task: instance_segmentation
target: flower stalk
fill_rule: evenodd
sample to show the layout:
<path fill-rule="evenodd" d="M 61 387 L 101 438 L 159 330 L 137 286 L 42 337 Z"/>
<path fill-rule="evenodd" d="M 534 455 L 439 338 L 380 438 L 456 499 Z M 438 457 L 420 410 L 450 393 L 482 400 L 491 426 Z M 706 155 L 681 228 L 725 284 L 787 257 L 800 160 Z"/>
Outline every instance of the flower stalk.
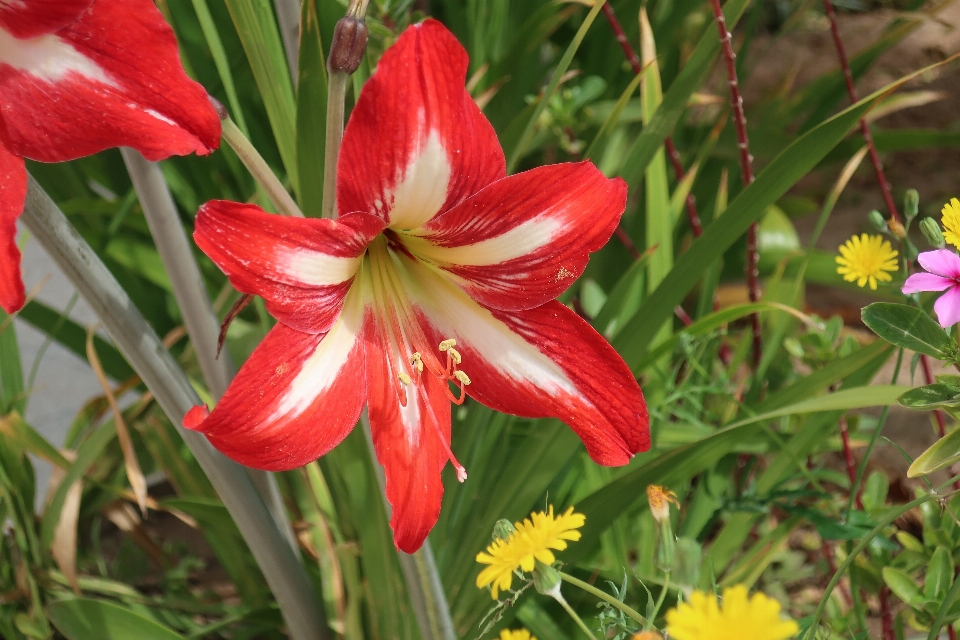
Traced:
<path fill-rule="evenodd" d="M 711 5 L 718 30 L 726 67 L 733 117 L 737 138 L 742 182 L 747 187 L 753 182 L 752 157 L 750 152 L 742 97 L 739 90 L 735 60 L 731 39 L 732 35 L 727 29 L 725 18 L 719 0 L 711 0 Z M 749 228 L 747 235 L 747 248 L 746 275 L 750 301 L 758 302 L 762 294 L 759 283 L 757 234 L 758 230 L 758 223 L 754 221 Z M 756 312 L 750 316 L 753 339 L 752 359 L 755 369 L 762 361 L 762 333 L 759 316 Z"/>
<path fill-rule="evenodd" d="M 122 353 L 152 393 L 173 423 L 179 425 L 182 417 L 200 401 L 180 368 L 122 288 L 96 254 L 71 226 L 57 206 L 31 176 L 22 220 L 95 312 Z M 331 638 L 321 606 L 316 606 L 317 599 L 304 568 L 280 531 L 243 468 L 220 455 L 201 434 L 180 429 L 181 435 L 217 491 L 248 544 L 274 594 L 293 639 Z"/>
<path fill-rule="evenodd" d="M 260 154 L 228 115 L 223 105 L 215 103 L 222 122 L 222 138 L 234 151 L 257 182 L 263 189 L 271 202 L 278 212 L 284 215 L 304 217 L 296 203 Z"/>
<path fill-rule="evenodd" d="M 611 595 L 587 583 L 561 571 L 559 574 L 564 581 L 569 583 L 602 600 L 620 611 L 641 625 L 647 626 L 651 624 L 649 620 L 630 607 Z"/>

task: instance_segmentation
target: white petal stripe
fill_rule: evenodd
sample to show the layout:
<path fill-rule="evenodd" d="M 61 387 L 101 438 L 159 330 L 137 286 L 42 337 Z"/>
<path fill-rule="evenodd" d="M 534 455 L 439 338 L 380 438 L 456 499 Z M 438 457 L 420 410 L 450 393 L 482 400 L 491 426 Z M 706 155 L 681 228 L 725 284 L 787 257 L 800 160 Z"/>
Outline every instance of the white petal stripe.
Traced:
<path fill-rule="evenodd" d="M 345 282 L 355 275 L 363 256 L 353 257 L 340 257 L 309 250 L 302 249 L 288 252 L 284 263 L 278 259 L 277 270 L 290 279 L 289 282 L 300 285 L 315 286 L 328 286 Z"/>
<path fill-rule="evenodd" d="M 423 143 L 421 148 L 417 150 L 395 186 L 388 196 L 388 208 L 389 226 L 396 230 L 417 228 L 435 216 L 439 211 L 446 199 L 452 171 L 450 161 L 436 131 L 431 130 Z"/>
<path fill-rule="evenodd" d="M 470 244 L 456 247 L 443 247 L 435 245 L 425 238 L 404 234 L 403 242 L 414 254 L 439 264 L 449 264 L 465 266 L 483 266 L 497 264 L 533 254 L 542 248 L 549 245 L 562 229 L 562 217 L 558 216 L 555 211 L 547 211 L 536 218 L 526 221 L 498 236 Z"/>
<path fill-rule="evenodd" d="M 88 79 L 113 87 L 118 87 L 96 63 L 83 55 L 68 43 L 51 34 L 23 40 L 16 38 L 7 31 L 0 29 L 0 64 L 6 64 L 40 79 L 50 82 L 60 82 L 72 73 L 78 74 Z"/>
<path fill-rule="evenodd" d="M 353 286 L 347 296 L 342 312 L 329 331 L 319 344 L 316 350 L 304 363 L 300 371 L 291 382 L 272 415 L 265 423 L 275 420 L 288 420 L 296 417 L 309 408 L 319 394 L 331 387 L 345 365 L 362 333 L 364 310 L 361 287 Z M 279 363 L 278 367 L 290 366 L 286 363 Z"/>

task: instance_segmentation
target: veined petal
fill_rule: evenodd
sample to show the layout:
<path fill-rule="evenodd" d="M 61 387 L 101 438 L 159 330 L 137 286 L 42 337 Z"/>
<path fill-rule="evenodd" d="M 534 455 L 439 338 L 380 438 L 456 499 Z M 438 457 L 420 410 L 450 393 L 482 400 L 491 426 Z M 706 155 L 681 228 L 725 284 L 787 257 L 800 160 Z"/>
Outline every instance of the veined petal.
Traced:
<path fill-rule="evenodd" d="M 394 229 L 415 228 L 505 175 L 505 160 L 494 130 L 464 88 L 468 61 L 466 52 L 449 31 L 434 19 L 407 29 L 379 61 L 376 72 L 365 84 L 345 130 L 338 168 L 337 193 L 338 212 L 362 211 L 379 215 Z"/>
<path fill-rule="evenodd" d="M 381 219 L 365 214 L 350 214 L 337 220 L 285 217 L 266 213 L 256 206 L 223 201 L 211 201 L 201 207 L 196 218 L 194 237 L 198 245 L 224 272 L 239 291 L 263 296 L 271 314 L 292 328 L 309 333 L 326 332 L 335 320 L 368 244 L 384 228 Z"/>
<path fill-rule="evenodd" d="M 110 147 L 133 146 L 151 160 L 191 153 L 207 154 L 219 145 L 220 122 L 202 87 L 187 77 L 180 62 L 176 38 L 151 0 L 97 0 L 80 18 L 56 32 L 20 40 L 11 33 L 0 28 L 0 130 L 12 153 L 46 162 L 62 161 L 91 154 Z"/>
<path fill-rule="evenodd" d="M 366 395 L 364 324 L 364 309 L 360 292 L 350 297 L 337 321 L 326 334 L 306 334 L 278 323 L 251 355 L 212 412 L 198 425 L 195 414 L 189 414 L 184 426 L 204 433 L 216 448 L 232 459 L 247 466 L 273 471 L 292 469 L 308 463 L 328 452 L 345 438 L 358 420 Z"/>
<path fill-rule="evenodd" d="M 444 269 L 473 298 L 486 306 L 504 310 L 530 309 L 555 298 L 583 273 L 591 252 L 600 249 L 611 236 L 625 208 L 627 188 L 622 179 L 608 179 L 590 162 L 545 166 L 499 180 L 450 210 L 433 219 L 414 235 L 404 234 L 404 244 L 416 255 Z"/>
<path fill-rule="evenodd" d="M 650 445 L 648 414 L 640 388 L 629 369 L 613 348 L 590 326 L 562 304 L 553 301 L 529 310 L 505 311 L 487 309 L 471 299 L 464 292 L 429 268 L 409 258 L 404 258 L 405 269 L 399 270 L 418 310 L 425 332 L 433 343 L 446 338 L 455 338 L 463 361 L 460 367 L 473 382 L 466 388 L 468 394 L 491 408 L 524 417 L 557 417 L 569 425 L 584 442 L 591 457 L 597 463 L 610 466 L 626 464 L 635 453 L 648 449 Z"/>
<path fill-rule="evenodd" d="M 386 496 L 392 507 L 391 525 L 396 546 L 404 552 L 412 553 L 420 547 L 439 516 L 443 492 L 440 472 L 448 459 L 451 419 L 450 402 L 441 385 L 445 383 L 426 372 L 415 381 L 405 385 L 398 378 L 399 371 L 410 370 L 409 359 L 414 350 L 400 336 L 390 335 L 395 329 L 379 317 L 375 332 L 371 331 L 367 347 L 367 366 L 370 425 L 377 457 L 384 468 L 386 480 Z M 404 394 L 406 405 L 401 404 L 398 394 Z"/>
<path fill-rule="evenodd" d="M 0 28 L 19 38 L 28 38 L 50 33 L 63 27 L 75 20 L 91 5 L 93 0 L 0 0 Z"/>
<path fill-rule="evenodd" d="M 0 143 L 0 307 L 9 314 L 18 310 L 24 305 L 24 287 L 21 275 L 21 255 L 16 243 L 16 221 L 23 210 L 27 187 L 27 178 L 23 159 L 12 154 Z"/>

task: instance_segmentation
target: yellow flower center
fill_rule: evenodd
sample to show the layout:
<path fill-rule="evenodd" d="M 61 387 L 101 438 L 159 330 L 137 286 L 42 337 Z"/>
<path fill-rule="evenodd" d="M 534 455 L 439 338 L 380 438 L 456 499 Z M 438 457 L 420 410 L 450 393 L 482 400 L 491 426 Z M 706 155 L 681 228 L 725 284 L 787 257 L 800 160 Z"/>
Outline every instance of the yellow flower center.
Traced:
<path fill-rule="evenodd" d="M 877 235 L 862 234 L 858 236 L 853 236 L 839 248 L 840 256 L 835 257 L 838 265 L 837 273 L 843 276 L 844 280 L 850 282 L 856 282 L 859 287 L 863 287 L 868 283 L 872 290 L 877 290 L 877 281 L 889 282 L 893 279 L 890 273 L 898 270 L 899 266 L 896 259 L 898 252 L 891 247 L 890 242 Z"/>

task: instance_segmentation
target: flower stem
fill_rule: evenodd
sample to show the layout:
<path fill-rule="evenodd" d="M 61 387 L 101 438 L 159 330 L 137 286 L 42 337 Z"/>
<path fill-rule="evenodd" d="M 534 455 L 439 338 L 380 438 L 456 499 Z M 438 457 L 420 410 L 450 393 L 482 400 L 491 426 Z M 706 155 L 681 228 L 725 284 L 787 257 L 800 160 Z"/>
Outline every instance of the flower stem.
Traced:
<path fill-rule="evenodd" d="M 599 598 L 619 610 L 632 619 L 642 625 L 649 625 L 650 621 L 633 609 L 606 592 L 561 571 L 560 575 L 563 580 Z"/>
<path fill-rule="evenodd" d="M 336 214 L 336 197 L 337 167 L 344 126 L 344 108 L 346 88 L 349 76 L 344 72 L 334 72 L 329 74 L 328 85 L 328 96 L 326 120 L 326 135 L 323 195 L 321 217 L 326 218 L 333 218 Z"/>
<path fill-rule="evenodd" d="M 158 164 L 149 161 L 133 148 L 122 148 L 121 152 L 162 261 L 169 276 L 173 292 L 195 351 L 200 368 L 212 395 L 217 399 L 222 396 L 235 373 L 235 369 L 228 353 L 218 354 L 219 323 L 211 305 L 200 271 L 181 223 L 171 194 Z M 292 548 L 297 549 L 296 539 L 274 477 L 263 471 L 248 468 L 247 472 Z"/>
<path fill-rule="evenodd" d="M 266 193 L 268 197 L 279 213 L 291 216 L 304 217 L 298 206 L 259 153 L 231 119 L 228 116 L 222 119 L 222 139 L 227 142 Z"/>
<path fill-rule="evenodd" d="M 596 638 L 592 632 L 564 598 L 558 593 L 554 598 L 565 610 L 577 624 L 584 633 L 592 640 L 596 640 Z"/>
<path fill-rule="evenodd" d="M 710 0 L 721 43 L 721 48 L 725 61 L 734 123 L 737 136 L 742 181 L 745 186 L 750 185 L 754 179 L 742 97 L 739 90 L 734 51 L 731 44 L 731 34 L 727 29 L 726 22 L 719 0 Z M 757 243 L 758 223 L 754 221 L 748 229 L 747 242 L 746 276 L 748 285 L 750 302 L 758 302 L 761 296 L 758 269 L 758 248 Z M 752 357 L 755 370 L 762 360 L 762 333 L 759 316 L 755 313 L 750 316 L 753 338 L 753 350 Z"/>
<path fill-rule="evenodd" d="M 296 0 L 273 0 L 278 20 L 278 24 L 288 63 L 294 88 L 297 89 L 298 77 L 300 2 Z"/>
<path fill-rule="evenodd" d="M 655 620 L 667 596 L 670 586 L 670 571 L 665 572 L 665 580 L 659 597 L 655 605 L 653 612 L 647 625 L 652 626 L 652 621 Z"/>
<path fill-rule="evenodd" d="M 96 254 L 70 224 L 56 205 L 31 176 L 22 220 L 98 316 L 110 336 L 173 423 L 179 426 L 185 413 L 200 401 L 183 372 L 126 293 Z M 180 428 L 179 432 L 215 488 L 247 543 L 276 599 L 292 637 L 298 640 L 326 639 L 331 637 L 324 613 L 302 563 L 286 541 L 243 468 L 217 452 L 202 434 Z"/>

